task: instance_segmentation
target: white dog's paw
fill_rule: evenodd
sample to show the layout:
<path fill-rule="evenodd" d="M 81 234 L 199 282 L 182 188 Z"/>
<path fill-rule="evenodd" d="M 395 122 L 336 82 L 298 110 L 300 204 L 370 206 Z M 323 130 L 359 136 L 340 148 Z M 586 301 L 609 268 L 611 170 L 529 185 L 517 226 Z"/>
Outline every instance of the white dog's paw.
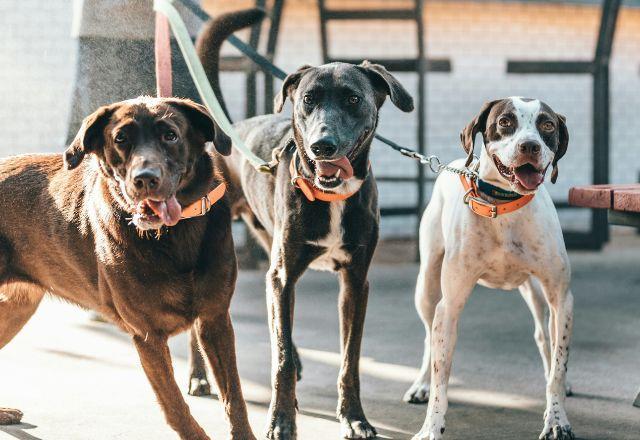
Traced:
<path fill-rule="evenodd" d="M 443 438 L 444 430 L 444 426 L 440 431 L 436 432 L 430 432 L 427 430 L 422 430 L 411 439 L 413 440 L 440 440 Z"/>
<path fill-rule="evenodd" d="M 403 397 L 403 401 L 408 403 L 415 404 L 421 404 L 428 403 L 430 386 L 428 383 L 420 382 L 414 382 L 404 395 Z"/>
<path fill-rule="evenodd" d="M 568 397 L 573 395 L 573 391 L 572 386 L 568 381 L 565 381 L 565 388 L 566 396 Z"/>
<path fill-rule="evenodd" d="M 444 417 L 435 417 L 433 418 L 429 417 L 418 434 L 416 434 L 411 440 L 439 440 L 443 439 L 445 428 Z"/>
<path fill-rule="evenodd" d="M 550 429 L 545 428 L 539 438 L 541 440 L 575 440 L 575 437 L 573 433 L 570 425 L 561 426 L 557 424 L 549 428 Z"/>

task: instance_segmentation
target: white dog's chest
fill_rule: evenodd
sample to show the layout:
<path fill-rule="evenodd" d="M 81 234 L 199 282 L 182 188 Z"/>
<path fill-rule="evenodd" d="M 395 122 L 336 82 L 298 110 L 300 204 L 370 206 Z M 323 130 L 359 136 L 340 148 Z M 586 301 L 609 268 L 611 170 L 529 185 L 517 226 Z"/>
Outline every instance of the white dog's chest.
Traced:
<path fill-rule="evenodd" d="M 325 249 L 325 251 L 309 265 L 312 269 L 324 271 L 335 271 L 337 265 L 348 263 L 350 258 L 349 254 L 344 251 L 343 247 L 344 243 L 343 238 L 342 218 L 345 202 L 340 201 L 330 203 L 330 225 L 328 234 L 323 238 L 316 241 L 309 241 L 308 243 Z"/>

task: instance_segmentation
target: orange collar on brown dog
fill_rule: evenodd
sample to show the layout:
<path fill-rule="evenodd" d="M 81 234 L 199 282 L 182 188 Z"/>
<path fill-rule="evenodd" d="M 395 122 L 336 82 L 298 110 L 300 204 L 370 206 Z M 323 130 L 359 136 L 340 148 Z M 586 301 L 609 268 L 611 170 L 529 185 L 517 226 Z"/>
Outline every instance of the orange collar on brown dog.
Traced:
<path fill-rule="evenodd" d="M 311 202 L 318 200 L 326 202 L 343 201 L 351 197 L 355 192 L 343 194 L 330 192 L 326 192 L 318 188 L 314 185 L 312 180 L 304 177 L 298 172 L 297 162 L 298 154 L 295 152 L 290 162 L 290 166 L 291 182 L 293 186 L 299 188 L 308 200 Z"/>
<path fill-rule="evenodd" d="M 207 215 L 206 214 L 210 211 L 211 207 L 223 197 L 226 191 L 226 184 L 223 182 L 216 187 L 203 197 L 185 208 L 182 211 L 181 219 L 185 219 Z"/>
<path fill-rule="evenodd" d="M 506 214 L 517 210 L 525 206 L 534 198 L 534 194 L 525 195 L 512 201 L 501 204 L 492 204 L 481 198 L 475 181 L 468 179 L 465 175 L 460 175 L 460 179 L 465 190 L 464 201 L 473 212 L 483 217 L 491 218 L 495 218 L 499 215 Z"/>

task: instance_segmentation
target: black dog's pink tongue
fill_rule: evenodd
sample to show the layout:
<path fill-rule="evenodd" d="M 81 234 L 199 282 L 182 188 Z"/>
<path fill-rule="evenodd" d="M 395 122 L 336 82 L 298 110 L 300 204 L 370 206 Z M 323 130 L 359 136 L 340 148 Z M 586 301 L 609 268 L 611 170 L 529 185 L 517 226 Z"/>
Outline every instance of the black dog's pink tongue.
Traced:
<path fill-rule="evenodd" d="M 539 185 L 543 183 L 544 177 L 544 173 L 537 170 L 531 166 L 523 166 L 514 169 L 514 173 L 516 178 L 521 184 L 524 187 L 528 190 L 533 190 L 537 189 Z"/>
<path fill-rule="evenodd" d="M 182 213 L 182 209 L 175 196 L 171 196 L 173 197 L 161 202 L 149 200 L 147 202 L 149 206 L 153 211 L 162 221 L 166 226 L 173 226 L 180 221 Z"/>
<path fill-rule="evenodd" d="M 354 173 L 353 169 L 347 157 L 345 155 L 339 159 L 332 161 L 316 161 L 316 167 L 319 175 L 325 177 L 331 177 L 335 175 L 339 170 L 340 172 L 339 177 L 343 179 L 343 180 L 347 180 L 353 177 Z"/>

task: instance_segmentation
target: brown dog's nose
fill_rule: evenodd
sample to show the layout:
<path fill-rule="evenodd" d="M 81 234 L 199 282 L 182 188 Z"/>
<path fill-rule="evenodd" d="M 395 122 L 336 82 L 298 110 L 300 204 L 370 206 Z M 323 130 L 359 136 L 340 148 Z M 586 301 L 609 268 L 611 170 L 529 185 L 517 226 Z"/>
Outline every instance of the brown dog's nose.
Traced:
<path fill-rule="evenodd" d="M 133 180 L 135 187 L 138 191 L 153 191 L 159 186 L 161 174 L 159 169 L 149 168 L 144 168 L 137 171 L 133 176 Z"/>
<path fill-rule="evenodd" d="M 539 153 L 541 148 L 539 143 L 535 141 L 526 141 L 519 144 L 519 148 L 520 152 L 527 154 L 537 154 Z"/>

